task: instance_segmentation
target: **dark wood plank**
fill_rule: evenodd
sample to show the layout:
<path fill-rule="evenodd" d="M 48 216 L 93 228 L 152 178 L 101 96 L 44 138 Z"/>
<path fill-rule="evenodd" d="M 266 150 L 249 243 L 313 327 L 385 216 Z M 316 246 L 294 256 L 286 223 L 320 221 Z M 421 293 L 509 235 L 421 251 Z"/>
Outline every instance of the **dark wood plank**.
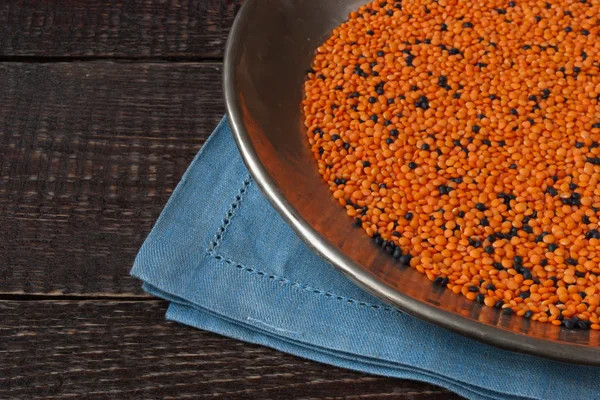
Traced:
<path fill-rule="evenodd" d="M 0 253 L 0 293 L 143 295 L 139 283 L 127 275 L 139 248 L 187 166 L 224 113 L 220 84 L 221 64 L 131 64 L 100 62 L 80 63 L 36 64 L 0 63 L 0 80 L 4 84 L 0 94 Z"/>
<path fill-rule="evenodd" d="M 82 394 L 90 398 L 156 398 L 194 396 L 199 398 L 212 397 L 234 399 L 260 398 L 337 399 L 345 398 L 428 399 L 454 399 L 458 397 L 444 390 L 422 383 L 371 376 L 315 363 L 259 346 L 251 345 L 163 321 L 165 303 L 158 301 L 126 302 L 20 302 L 0 301 L 0 398 L 68 397 Z"/>
<path fill-rule="evenodd" d="M 8 0 L 0 2 L 0 57 L 68 57 L 171 58 L 218 59 L 222 57 L 225 40 L 235 14 L 244 0 L 129 0 L 125 1 L 105 0 L 92 1 L 76 0 Z"/>

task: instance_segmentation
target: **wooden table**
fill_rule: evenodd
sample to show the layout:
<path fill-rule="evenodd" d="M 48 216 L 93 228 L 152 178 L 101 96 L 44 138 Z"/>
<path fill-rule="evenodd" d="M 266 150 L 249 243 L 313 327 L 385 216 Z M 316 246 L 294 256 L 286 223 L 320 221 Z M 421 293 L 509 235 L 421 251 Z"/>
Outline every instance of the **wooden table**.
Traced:
<path fill-rule="evenodd" d="M 7 0 L 0 3 L 0 361 L 0 398 L 70 397 L 84 394 L 94 398 L 216 397 L 227 398 L 366 398 L 445 399 L 456 396 L 436 387 L 416 382 L 370 376 L 324 365 L 164 321 L 167 304 L 144 293 L 128 273 L 136 253 L 184 171 L 224 112 L 220 82 L 224 42 L 241 1 L 229 0 Z"/>

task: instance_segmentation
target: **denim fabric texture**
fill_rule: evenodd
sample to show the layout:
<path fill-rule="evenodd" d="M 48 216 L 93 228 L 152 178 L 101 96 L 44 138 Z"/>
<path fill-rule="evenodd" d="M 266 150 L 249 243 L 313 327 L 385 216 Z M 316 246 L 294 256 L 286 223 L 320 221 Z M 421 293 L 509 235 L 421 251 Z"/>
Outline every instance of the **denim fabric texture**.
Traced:
<path fill-rule="evenodd" d="M 570 365 L 494 348 L 408 316 L 359 289 L 332 266 L 311 252 L 270 206 L 245 168 L 225 117 L 189 167 L 137 256 L 131 274 L 142 281 L 147 292 L 170 301 L 166 319 L 237 339 L 270 347 L 312 360 L 368 373 L 428 382 L 451 390 L 469 399 L 600 399 L 600 368 Z"/>

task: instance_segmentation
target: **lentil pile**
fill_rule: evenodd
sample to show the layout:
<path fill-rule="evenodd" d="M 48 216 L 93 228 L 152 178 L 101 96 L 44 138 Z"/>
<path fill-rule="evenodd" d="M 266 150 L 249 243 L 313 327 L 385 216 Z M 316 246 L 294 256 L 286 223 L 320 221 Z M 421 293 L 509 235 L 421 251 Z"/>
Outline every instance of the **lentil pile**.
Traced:
<path fill-rule="evenodd" d="M 600 2 L 596 0 L 476 0 L 380 0 L 366 4 L 348 18 L 317 51 L 305 85 L 304 112 L 309 141 L 320 173 L 350 218 L 402 265 L 414 267 L 435 283 L 474 301 L 529 319 L 572 328 L 600 330 L 600 225 Z"/>

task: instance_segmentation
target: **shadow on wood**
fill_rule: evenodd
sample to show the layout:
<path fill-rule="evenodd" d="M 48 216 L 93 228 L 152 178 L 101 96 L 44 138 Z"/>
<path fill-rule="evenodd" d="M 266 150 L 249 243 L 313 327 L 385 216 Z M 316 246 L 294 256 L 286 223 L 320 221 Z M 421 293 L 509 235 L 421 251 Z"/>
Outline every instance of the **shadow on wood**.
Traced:
<path fill-rule="evenodd" d="M 32 398 L 38 396 L 62 396 L 83 395 L 95 398 L 160 398 L 171 396 L 217 397 L 231 399 L 266 398 L 321 398 L 340 399 L 351 394 L 353 398 L 420 399 L 459 399 L 449 392 L 421 383 L 371 376 L 315 363 L 259 346 L 251 345 L 171 323 L 165 323 L 163 317 L 167 304 L 161 301 L 128 302 L 0 302 L 2 337 L 0 348 L 3 362 L 0 368 L 0 398 Z"/>

